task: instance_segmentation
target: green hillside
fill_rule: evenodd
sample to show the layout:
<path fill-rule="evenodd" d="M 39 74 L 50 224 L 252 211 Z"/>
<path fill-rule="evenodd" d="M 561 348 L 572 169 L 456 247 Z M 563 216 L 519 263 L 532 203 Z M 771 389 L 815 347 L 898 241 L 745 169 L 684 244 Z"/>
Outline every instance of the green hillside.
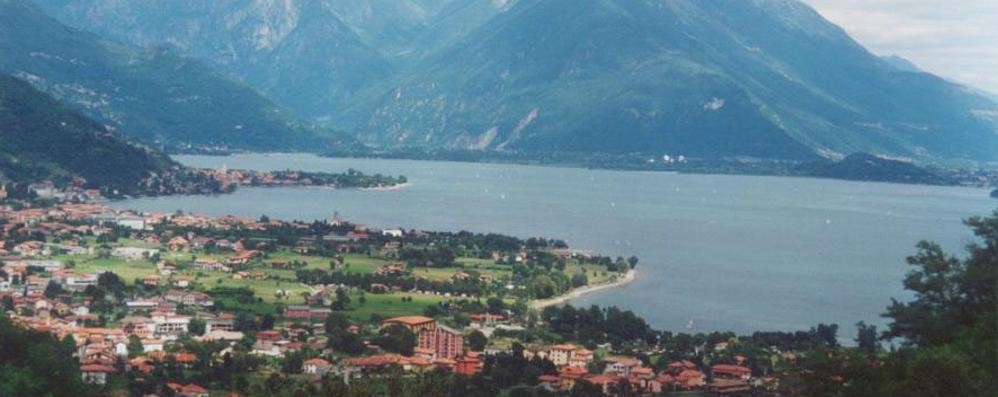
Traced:
<path fill-rule="evenodd" d="M 66 109 L 58 102 L 33 88 L 30 84 L 7 75 L 0 75 L 0 180 L 13 181 L 29 181 L 54 180 L 64 182 L 75 176 L 84 177 L 91 185 L 118 189 L 124 192 L 136 191 L 141 181 L 175 164 L 168 157 L 143 147 L 126 142 L 100 124 L 74 111 Z"/>

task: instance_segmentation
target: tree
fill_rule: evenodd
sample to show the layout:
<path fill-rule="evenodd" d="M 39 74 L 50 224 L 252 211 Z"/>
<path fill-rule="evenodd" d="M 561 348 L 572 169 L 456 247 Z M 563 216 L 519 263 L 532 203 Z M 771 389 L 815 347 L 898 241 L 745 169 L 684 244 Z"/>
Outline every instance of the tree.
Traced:
<path fill-rule="evenodd" d="M 583 380 L 578 380 L 580 381 L 576 381 L 571 390 L 569 396 L 572 397 L 603 397 L 604 395 L 601 389 L 597 386 L 587 381 Z"/>
<path fill-rule="evenodd" d="M 374 342 L 383 349 L 389 352 L 401 354 L 407 356 L 411 356 L 416 345 L 417 341 L 416 335 L 406 327 L 396 324 L 392 324 L 385 327 L 380 331 L 378 336 Z"/>
<path fill-rule="evenodd" d="M 473 351 L 483 351 L 487 345 L 488 339 L 481 331 L 477 330 L 473 330 L 468 336 L 467 340 L 469 348 Z"/>
<path fill-rule="evenodd" d="M 490 297 L 486 300 L 487 312 L 491 314 L 501 314 L 505 311 L 506 307 L 505 302 L 501 298 L 497 297 Z"/>
<path fill-rule="evenodd" d="M 0 396 L 86 396 L 97 395 L 96 391 L 81 381 L 78 361 L 71 358 L 76 348 L 75 343 L 70 336 L 60 342 L 49 334 L 30 331 L 16 325 L 7 316 L 0 316 Z"/>
<path fill-rule="evenodd" d="M 129 358 L 134 358 L 140 356 L 144 354 L 145 350 L 140 337 L 134 334 L 128 337 L 127 352 Z"/>
<path fill-rule="evenodd" d="M 339 313 L 333 312 L 328 315 L 324 322 L 324 329 L 327 334 L 331 334 L 338 331 L 344 331 L 348 328 L 350 324 L 348 318 L 343 313 Z"/>
<path fill-rule="evenodd" d="M 337 330 L 332 333 L 327 334 L 327 347 L 340 352 L 350 355 L 361 355 L 366 349 L 363 339 L 359 335 L 343 330 Z"/>
<path fill-rule="evenodd" d="M 269 330 L 273 329 L 276 319 L 273 314 L 268 313 L 261 316 L 260 327 L 261 330 Z"/>
<path fill-rule="evenodd" d="M 857 336 L 855 340 L 859 349 L 862 351 L 869 353 L 874 353 L 879 350 L 880 345 L 879 344 L 876 326 L 872 325 L 867 325 L 865 322 L 861 321 L 856 324 L 857 330 Z"/>
<path fill-rule="evenodd" d="M 97 285 L 112 294 L 115 298 L 121 300 L 124 296 L 127 288 L 125 284 L 117 274 L 113 272 L 105 271 L 98 276 Z"/>
<path fill-rule="evenodd" d="M 939 345 L 951 341 L 959 330 L 963 315 L 960 311 L 960 301 L 963 296 L 960 286 L 960 280 L 964 275 L 964 266 L 956 257 L 948 256 L 938 244 L 923 241 L 917 245 L 918 253 L 906 259 L 910 265 L 918 268 L 908 273 L 904 281 L 904 288 L 914 293 L 914 301 L 908 302 L 892 301 L 885 316 L 893 320 L 884 336 L 890 338 L 903 338 L 904 343 L 924 346 Z"/>
<path fill-rule="evenodd" d="M 336 291 L 336 299 L 333 304 L 333 309 L 342 311 L 346 309 L 350 302 L 350 299 L 348 295 L 346 290 L 342 288 L 338 288 Z"/>
<path fill-rule="evenodd" d="M 192 318 L 188 324 L 188 333 L 192 335 L 199 336 L 204 335 L 206 328 L 206 322 L 199 318 Z"/>
<path fill-rule="evenodd" d="M 57 283 L 54 281 L 49 281 L 44 292 L 44 297 L 51 299 L 55 298 L 64 292 L 61 284 Z"/>
<path fill-rule="evenodd" d="M 630 267 L 632 269 L 636 268 L 637 265 L 639 261 L 639 258 L 635 256 L 632 256 L 627 259 L 627 260 Z"/>

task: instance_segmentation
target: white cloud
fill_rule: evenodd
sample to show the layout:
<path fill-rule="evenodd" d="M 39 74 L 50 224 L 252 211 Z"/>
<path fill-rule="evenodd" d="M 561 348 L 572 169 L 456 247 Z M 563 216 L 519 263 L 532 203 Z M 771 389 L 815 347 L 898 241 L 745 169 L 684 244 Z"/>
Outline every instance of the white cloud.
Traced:
<path fill-rule="evenodd" d="M 908 59 L 923 69 L 947 78 L 998 93 L 998 0 L 803 0 L 817 9 L 824 17 L 841 26 L 857 40 L 873 52 L 880 55 L 896 54 Z"/>

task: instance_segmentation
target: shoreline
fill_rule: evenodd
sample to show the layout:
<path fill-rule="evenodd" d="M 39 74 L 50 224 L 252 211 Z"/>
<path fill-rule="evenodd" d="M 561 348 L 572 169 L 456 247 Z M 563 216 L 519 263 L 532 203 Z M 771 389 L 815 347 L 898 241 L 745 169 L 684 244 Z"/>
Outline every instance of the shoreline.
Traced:
<path fill-rule="evenodd" d="M 386 186 L 371 187 L 359 188 L 359 190 L 364 191 L 376 191 L 380 192 L 395 191 L 410 187 L 413 183 L 408 182 L 400 184 L 397 184 Z"/>
<path fill-rule="evenodd" d="M 762 170 L 752 168 L 736 169 L 725 166 L 716 169 L 713 166 L 689 169 L 666 169 L 650 167 L 643 163 L 625 163 L 621 165 L 607 164 L 592 164 L 576 161 L 546 161 L 522 159 L 468 159 L 440 157 L 429 157 L 382 154 L 293 152 L 272 152 L 238 151 L 207 153 L 190 152 L 181 150 L 167 153 L 171 156 L 195 156 L 226 157 L 240 155 L 311 155 L 322 158 L 342 159 L 428 161 L 479 164 L 515 165 L 631 172 L 650 172 L 689 175 L 753 176 L 798 178 L 842 181 L 864 183 L 884 183 L 915 186 L 937 186 L 991 189 L 989 184 L 975 183 L 967 184 L 957 181 L 946 183 L 926 183 L 914 182 L 904 179 L 879 181 L 792 173 Z M 779 165 L 781 161 L 769 159 L 770 163 Z M 994 170 L 988 168 L 989 172 L 998 175 L 998 169 Z M 956 168 L 957 171 L 965 168 Z"/>
<path fill-rule="evenodd" d="M 621 287 L 631 283 L 636 279 L 637 274 L 636 270 L 631 269 L 623 277 L 608 283 L 581 287 L 571 290 L 564 294 L 551 298 L 540 300 L 534 300 L 529 303 L 530 309 L 536 310 L 540 310 L 550 306 L 554 306 L 564 304 L 571 300 L 579 298 L 584 296 L 590 294 L 607 289 Z"/>

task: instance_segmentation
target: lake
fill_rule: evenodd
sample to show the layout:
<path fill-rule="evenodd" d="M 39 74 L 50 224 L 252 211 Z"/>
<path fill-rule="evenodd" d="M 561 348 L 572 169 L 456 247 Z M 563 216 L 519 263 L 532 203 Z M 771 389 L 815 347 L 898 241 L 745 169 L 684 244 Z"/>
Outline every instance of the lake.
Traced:
<path fill-rule="evenodd" d="M 574 304 L 614 305 L 635 311 L 657 328 L 685 332 L 691 319 L 694 331 L 729 330 L 739 332 L 806 329 L 820 322 L 840 324 L 840 338 L 853 338 L 855 322 L 884 323 L 879 316 L 893 297 L 905 298 L 900 281 L 908 268 L 904 260 L 919 239 L 935 240 L 954 253 L 973 240 L 971 232 L 960 223 L 964 217 L 989 214 L 998 204 L 982 189 L 906 185 L 797 178 L 631 172 L 513 165 L 370 159 L 339 159 L 297 154 L 254 154 L 225 157 L 177 156 L 178 162 L 198 167 L 341 172 L 353 167 L 365 173 L 405 174 L 413 185 L 396 191 L 337 190 L 321 188 L 244 188 L 231 195 L 146 198 L 115 202 L 115 206 L 145 211 L 170 212 L 180 210 L 204 214 L 307 220 L 332 218 L 334 212 L 351 221 L 381 227 L 399 227 L 432 230 L 463 230 L 566 239 L 571 246 L 616 256 L 638 255 L 638 280 L 629 285 L 580 298 Z"/>

